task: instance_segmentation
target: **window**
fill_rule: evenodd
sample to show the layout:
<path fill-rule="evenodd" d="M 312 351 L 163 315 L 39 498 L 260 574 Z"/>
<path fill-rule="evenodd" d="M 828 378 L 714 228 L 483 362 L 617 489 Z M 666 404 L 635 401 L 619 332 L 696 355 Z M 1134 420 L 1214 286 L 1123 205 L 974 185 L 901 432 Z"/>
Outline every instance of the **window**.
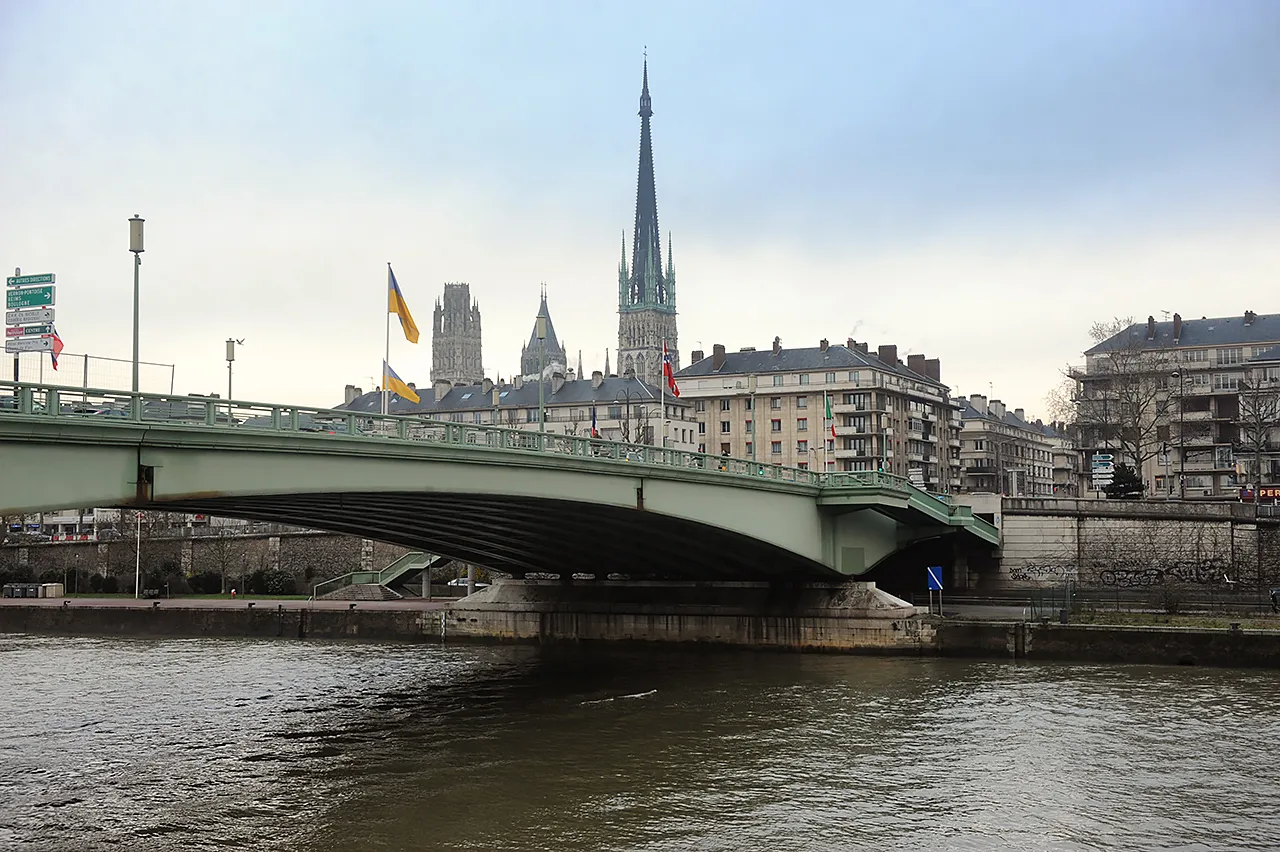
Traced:
<path fill-rule="evenodd" d="M 826 383 L 831 384 L 835 383 L 836 379 L 836 372 L 827 372 L 824 378 Z"/>
<path fill-rule="evenodd" d="M 1182 354 L 1184 361 L 1191 362 L 1206 362 L 1208 359 L 1208 350 L 1200 349 L 1195 350 L 1184 350 Z"/>
<path fill-rule="evenodd" d="M 985 450 L 985 444 L 984 440 L 974 440 L 974 450 Z"/>
<path fill-rule="evenodd" d="M 799 469 L 804 470 L 808 470 L 808 463 L 805 461 L 800 461 L 797 465 Z"/>
<path fill-rule="evenodd" d="M 773 386 L 784 386 L 784 376 L 780 375 L 775 375 L 772 377 L 773 381 Z"/>
<path fill-rule="evenodd" d="M 797 452 L 803 454 L 809 451 L 808 440 L 799 440 L 797 446 Z"/>
<path fill-rule="evenodd" d="M 726 443 L 722 443 L 720 446 L 720 450 L 722 455 L 726 456 L 730 454 L 730 444 Z"/>
<path fill-rule="evenodd" d="M 797 418 L 796 425 L 797 431 L 807 431 L 808 427 L 808 422 L 807 418 Z"/>
<path fill-rule="evenodd" d="M 771 425 L 771 432 L 781 432 L 781 419 L 773 419 L 770 421 Z"/>
<path fill-rule="evenodd" d="M 698 434 L 706 434 L 706 422 L 698 422 Z"/>
<path fill-rule="evenodd" d="M 731 425 L 729 421 L 720 421 L 720 433 L 725 434 L 730 433 L 731 429 Z"/>
<path fill-rule="evenodd" d="M 749 397 L 744 400 L 744 404 L 745 410 L 750 411 L 754 410 L 754 398 Z"/>
<path fill-rule="evenodd" d="M 1233 348 L 1223 348 L 1217 350 L 1217 363 L 1222 365 L 1239 364 L 1242 360 L 1242 349 L 1238 347 Z"/>
<path fill-rule="evenodd" d="M 782 441 L 772 441 L 771 444 L 771 454 L 776 455 L 780 455 L 782 452 Z"/>
<path fill-rule="evenodd" d="M 695 403 L 695 412 L 705 412 L 705 400 L 696 400 Z"/>
<path fill-rule="evenodd" d="M 807 409 L 807 402 L 808 398 L 804 396 L 796 397 L 796 407 L 799 409 Z"/>
<path fill-rule="evenodd" d="M 535 423 L 537 422 L 537 416 L 538 412 L 537 409 L 526 409 L 526 422 Z"/>
<path fill-rule="evenodd" d="M 720 402 L 720 411 L 729 411 L 731 407 L 731 400 L 727 399 L 721 399 Z"/>
<path fill-rule="evenodd" d="M 478 424 L 482 422 L 482 418 L 483 412 L 479 411 L 475 411 L 473 416 L 474 416 L 473 422 Z"/>
<path fill-rule="evenodd" d="M 1213 374 L 1213 386 L 1214 390 L 1229 390 L 1233 391 L 1238 389 L 1239 376 L 1232 374 Z"/>
<path fill-rule="evenodd" d="M 608 409 L 608 418 L 615 420 L 621 419 L 621 406 L 610 406 Z"/>
<path fill-rule="evenodd" d="M 700 453 L 706 453 L 706 445 L 704 444 L 700 444 L 699 443 L 697 452 Z"/>
<path fill-rule="evenodd" d="M 746 442 L 745 447 L 745 454 L 748 456 L 752 455 L 753 451 L 753 442 Z"/>
<path fill-rule="evenodd" d="M 827 438 L 826 441 L 826 448 L 828 452 L 834 452 L 835 448 L 835 442 L 834 438 Z"/>
<path fill-rule="evenodd" d="M 850 371 L 848 374 L 848 381 L 855 383 L 855 384 L 860 383 L 860 373 L 857 371 Z"/>
<path fill-rule="evenodd" d="M 770 397 L 770 408 L 773 410 L 780 410 L 782 407 L 782 401 L 781 397 Z"/>
<path fill-rule="evenodd" d="M 753 420 L 745 420 L 745 431 L 749 434 L 753 433 Z"/>
<path fill-rule="evenodd" d="M 808 374 L 799 374 L 799 385 L 808 385 L 810 377 Z"/>

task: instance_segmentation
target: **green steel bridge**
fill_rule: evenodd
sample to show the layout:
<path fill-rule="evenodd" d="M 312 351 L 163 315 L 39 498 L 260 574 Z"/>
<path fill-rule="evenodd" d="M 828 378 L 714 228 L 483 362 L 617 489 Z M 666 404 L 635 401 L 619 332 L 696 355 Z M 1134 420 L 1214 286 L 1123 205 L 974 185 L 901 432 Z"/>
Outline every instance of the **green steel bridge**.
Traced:
<path fill-rule="evenodd" d="M 380 540 L 514 574 L 545 573 L 696 579 L 835 579 L 860 575 L 911 543 L 946 536 L 967 536 L 997 547 L 998 530 L 947 498 L 920 490 L 900 477 L 876 472 L 824 473 L 671 449 L 423 418 L 219 399 L 0 382 L 0 515 L 78 507 L 121 507 L 194 513 L 290 524 Z"/>

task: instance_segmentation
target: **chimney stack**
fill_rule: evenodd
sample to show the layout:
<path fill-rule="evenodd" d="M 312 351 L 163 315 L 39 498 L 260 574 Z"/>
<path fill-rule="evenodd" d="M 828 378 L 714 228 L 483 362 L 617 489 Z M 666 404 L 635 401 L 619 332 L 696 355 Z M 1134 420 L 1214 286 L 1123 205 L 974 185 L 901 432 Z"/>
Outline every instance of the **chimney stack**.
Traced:
<path fill-rule="evenodd" d="M 908 368 L 912 371 L 922 376 L 925 376 L 925 358 L 924 354 L 908 354 Z"/>
<path fill-rule="evenodd" d="M 483 394 L 487 397 L 491 395 L 494 385 L 493 381 L 487 378 L 484 378 L 481 385 Z"/>
<path fill-rule="evenodd" d="M 1026 418 L 1024 409 L 1020 408 L 1014 409 L 1014 414 L 1016 418 L 1025 422 Z"/>
<path fill-rule="evenodd" d="M 1006 409 L 1004 403 L 997 399 L 991 399 L 988 405 L 988 410 L 990 414 L 999 419 L 1003 419 L 1006 413 Z"/>
<path fill-rule="evenodd" d="M 1257 317 L 1256 313 L 1250 310 L 1246 310 L 1244 314 L 1244 326 L 1252 326 Z"/>
<path fill-rule="evenodd" d="M 941 383 L 940 374 L 940 359 L 934 358 L 925 360 L 925 375 L 934 381 Z"/>
<path fill-rule="evenodd" d="M 699 362 L 704 359 L 705 355 L 704 350 L 693 350 L 691 353 L 691 364 L 695 364 Z"/>
<path fill-rule="evenodd" d="M 878 347 L 878 357 L 884 363 L 891 366 L 898 364 L 897 345 L 882 345 Z"/>
<path fill-rule="evenodd" d="M 987 400 L 984 395 L 976 394 L 971 394 L 969 399 L 971 407 L 981 415 L 987 414 Z"/>
<path fill-rule="evenodd" d="M 772 354 L 775 356 L 779 356 L 781 349 L 781 342 L 779 336 L 775 336 L 772 345 Z"/>
<path fill-rule="evenodd" d="M 1147 340 L 1151 341 L 1155 340 L 1156 332 L 1156 327 L 1155 320 L 1153 315 L 1149 315 L 1147 323 Z"/>
<path fill-rule="evenodd" d="M 565 375 L 558 371 L 551 376 L 551 382 L 552 386 L 551 391 L 553 395 L 559 392 L 563 387 L 566 381 Z"/>
<path fill-rule="evenodd" d="M 604 381 L 604 377 L 602 371 L 596 370 L 592 372 L 591 382 L 593 390 L 601 387 Z"/>
<path fill-rule="evenodd" d="M 726 358 L 726 353 L 724 345 L 720 344 L 714 344 L 712 357 L 713 361 L 713 371 L 719 371 L 724 365 Z"/>
<path fill-rule="evenodd" d="M 825 353 L 827 352 L 829 347 L 829 343 L 828 339 L 824 338 L 820 340 L 819 345 L 820 352 Z"/>
<path fill-rule="evenodd" d="M 518 374 L 512 377 L 512 387 L 516 390 L 520 390 L 523 386 L 523 376 Z"/>
<path fill-rule="evenodd" d="M 857 347 L 857 342 L 851 337 L 847 338 L 846 347 L 850 350 L 855 350 Z"/>
<path fill-rule="evenodd" d="M 868 354 L 868 343 L 864 342 L 859 343 L 855 343 L 855 350 L 863 354 Z"/>
<path fill-rule="evenodd" d="M 1175 345 L 1180 341 L 1182 329 L 1182 319 L 1179 313 L 1174 313 L 1173 318 L 1173 338 Z"/>
<path fill-rule="evenodd" d="M 350 403 L 363 394 L 362 389 L 352 384 L 347 384 L 344 389 L 344 405 Z"/>
<path fill-rule="evenodd" d="M 452 384 L 449 380 L 436 380 L 433 384 L 433 393 L 435 401 L 438 402 L 446 396 L 452 388 Z"/>

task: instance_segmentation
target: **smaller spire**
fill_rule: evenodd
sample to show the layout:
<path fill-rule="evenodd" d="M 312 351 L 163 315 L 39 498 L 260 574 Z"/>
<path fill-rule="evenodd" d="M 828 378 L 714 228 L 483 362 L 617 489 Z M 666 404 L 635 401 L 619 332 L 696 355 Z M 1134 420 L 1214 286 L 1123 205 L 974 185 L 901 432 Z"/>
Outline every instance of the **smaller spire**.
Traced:
<path fill-rule="evenodd" d="M 582 350 L 579 350 L 578 356 L 577 375 L 580 380 L 584 374 L 583 369 L 583 365 Z"/>
<path fill-rule="evenodd" d="M 640 99 L 640 112 L 637 114 L 643 118 L 650 118 L 653 114 L 651 107 L 651 99 L 648 86 L 647 71 L 647 47 L 646 45 L 644 57 L 643 74 L 642 91 Z"/>
<path fill-rule="evenodd" d="M 667 269 L 669 274 L 674 275 L 674 269 L 672 249 L 672 242 L 671 233 L 669 230 L 668 237 L 668 248 Z"/>
<path fill-rule="evenodd" d="M 610 349 L 606 348 L 606 355 L 604 367 L 604 375 L 607 379 L 609 377 L 611 372 L 610 367 L 609 350 Z"/>

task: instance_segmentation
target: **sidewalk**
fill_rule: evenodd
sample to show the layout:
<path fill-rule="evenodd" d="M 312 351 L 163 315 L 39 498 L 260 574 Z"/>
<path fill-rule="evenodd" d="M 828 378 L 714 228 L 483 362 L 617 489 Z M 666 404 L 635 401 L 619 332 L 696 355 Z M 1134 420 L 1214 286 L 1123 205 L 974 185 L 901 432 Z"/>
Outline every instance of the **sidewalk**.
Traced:
<path fill-rule="evenodd" d="M 0 606 L 27 607 L 118 608 L 145 609 L 155 608 L 189 610 L 220 610 L 243 609 L 251 605 L 256 609 L 313 610 L 344 610 L 354 607 L 359 610 L 435 610 L 444 608 L 455 599 L 424 601 L 420 599 L 393 601 L 296 600 L 260 599 L 250 596 L 233 599 L 174 598 L 142 599 L 105 597 L 101 598 L 76 597 L 72 598 L 0 598 Z"/>

